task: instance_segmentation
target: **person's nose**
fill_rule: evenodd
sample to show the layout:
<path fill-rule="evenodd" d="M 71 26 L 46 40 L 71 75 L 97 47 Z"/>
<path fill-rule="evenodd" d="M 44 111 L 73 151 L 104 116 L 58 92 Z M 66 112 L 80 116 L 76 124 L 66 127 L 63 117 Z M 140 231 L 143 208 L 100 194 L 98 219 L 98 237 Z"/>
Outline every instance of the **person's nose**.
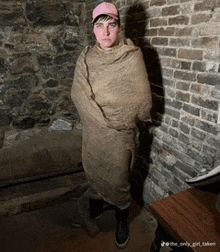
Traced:
<path fill-rule="evenodd" d="M 107 26 L 103 28 L 103 35 L 105 35 L 105 36 L 109 35 L 109 30 L 108 26 Z"/>

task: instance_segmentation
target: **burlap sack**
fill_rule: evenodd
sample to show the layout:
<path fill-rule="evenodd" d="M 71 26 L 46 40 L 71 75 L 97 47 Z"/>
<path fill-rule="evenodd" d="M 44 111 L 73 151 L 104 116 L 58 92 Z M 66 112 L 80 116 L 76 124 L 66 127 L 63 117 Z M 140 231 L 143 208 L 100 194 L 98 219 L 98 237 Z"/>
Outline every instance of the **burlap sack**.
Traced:
<path fill-rule="evenodd" d="M 71 94 L 71 96 L 77 108 L 83 124 L 82 160 L 85 171 L 91 186 L 97 194 L 111 204 L 115 205 L 122 209 L 128 206 L 130 198 L 129 172 L 133 168 L 138 140 L 138 132 L 136 124 L 140 120 L 146 121 L 150 120 L 150 112 L 152 104 L 150 87 L 146 70 L 142 54 L 139 48 L 134 45 L 132 41 L 128 40 L 121 40 L 119 45 L 109 50 L 103 50 L 97 44 L 93 47 L 87 46 L 81 54 L 77 62 Z"/>

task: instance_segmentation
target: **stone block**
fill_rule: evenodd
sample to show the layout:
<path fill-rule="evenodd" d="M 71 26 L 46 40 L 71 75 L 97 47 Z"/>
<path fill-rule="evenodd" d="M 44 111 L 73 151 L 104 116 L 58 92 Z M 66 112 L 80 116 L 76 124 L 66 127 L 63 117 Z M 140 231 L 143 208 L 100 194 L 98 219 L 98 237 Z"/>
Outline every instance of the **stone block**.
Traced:
<path fill-rule="evenodd" d="M 181 58 L 193 60 L 202 60 L 203 56 L 203 51 L 201 50 L 195 50 L 183 49 L 179 49 L 178 53 L 178 57 Z"/>
<path fill-rule="evenodd" d="M 203 141 L 206 137 L 206 136 L 205 132 L 203 132 L 195 128 L 192 128 L 191 133 L 192 136 L 198 139 Z"/>
<path fill-rule="evenodd" d="M 183 61 L 181 63 L 181 69 L 188 70 L 192 69 L 191 68 L 191 62 Z"/>
<path fill-rule="evenodd" d="M 218 47 L 218 37 L 204 37 L 200 38 L 197 38 L 192 40 L 192 47 L 197 48 L 214 48 Z"/>
<path fill-rule="evenodd" d="M 204 11 L 214 11 L 214 10 L 216 6 L 216 0 L 205 0 L 201 2 L 196 2 L 194 5 L 194 11 L 199 11 L 197 12 L 201 11 L 199 12 Z"/>
<path fill-rule="evenodd" d="M 2 126 L 9 125 L 12 121 L 12 111 L 9 109 L 4 108 L 0 108 L 0 126 Z"/>
<path fill-rule="evenodd" d="M 197 62 L 193 62 L 193 68 L 191 68 L 195 71 L 204 72 L 206 71 L 206 63 L 205 62 L 195 61 Z"/>
<path fill-rule="evenodd" d="M 188 93 L 185 93 L 181 91 L 177 91 L 176 94 L 176 99 L 184 102 L 188 102 L 189 104 L 190 101 L 190 97 L 192 96 Z"/>
<path fill-rule="evenodd" d="M 186 116 L 181 117 L 181 121 L 191 126 L 194 126 L 195 118 L 194 117 L 190 115 L 186 115 Z"/>
<path fill-rule="evenodd" d="M 161 36 L 174 36 L 175 34 L 175 28 L 173 27 L 170 27 L 166 28 L 161 28 L 157 31 L 159 31 L 158 35 Z"/>
<path fill-rule="evenodd" d="M 190 41 L 189 39 L 177 38 L 170 38 L 169 42 L 169 46 L 176 47 L 189 47 L 190 45 Z"/>
<path fill-rule="evenodd" d="M 201 121 L 197 119 L 195 122 L 195 127 L 202 130 L 206 132 L 208 132 L 214 135 L 217 135 L 218 133 L 217 126 L 213 124 L 208 123 L 204 121 Z"/>
<path fill-rule="evenodd" d="M 202 151 L 204 155 L 208 156 L 215 157 L 217 153 L 217 149 L 214 148 L 206 145 L 203 145 L 203 150 Z"/>
<path fill-rule="evenodd" d="M 150 27 L 156 27 L 163 26 L 167 26 L 167 19 L 165 18 L 152 18 L 154 19 L 150 19 Z"/>
<path fill-rule="evenodd" d="M 168 38 L 156 37 L 157 38 L 152 38 L 151 43 L 152 45 L 156 45 L 156 46 L 160 45 L 163 46 L 167 46 L 168 44 Z"/>
<path fill-rule="evenodd" d="M 166 0 L 151 0 L 150 2 L 150 6 L 162 6 L 166 4 Z"/>
<path fill-rule="evenodd" d="M 171 128 L 170 128 L 168 132 L 169 132 L 170 135 L 176 138 L 178 138 L 179 132 L 178 131 Z"/>
<path fill-rule="evenodd" d="M 189 137 L 184 134 L 180 132 L 179 137 L 178 139 L 182 142 L 187 145 L 189 145 L 190 141 Z"/>
<path fill-rule="evenodd" d="M 169 17 L 169 19 L 168 24 L 171 25 L 188 25 L 189 23 L 189 17 L 181 15 L 179 16 L 173 17 Z"/>
<path fill-rule="evenodd" d="M 220 76 L 216 74 L 201 74 L 203 73 L 199 74 L 198 73 L 197 78 L 199 83 L 204 83 L 215 86 L 219 84 L 220 82 Z"/>
<path fill-rule="evenodd" d="M 34 58 L 32 54 L 30 57 L 20 57 L 13 60 L 11 64 L 10 62 L 9 69 L 11 74 L 13 75 L 17 74 L 30 73 L 34 73 L 40 70 L 39 69 L 38 63 Z"/>
<path fill-rule="evenodd" d="M 212 15 L 210 14 L 196 14 L 192 16 L 191 19 L 191 24 L 196 25 L 194 24 L 199 24 L 205 22 L 209 22 L 212 17 Z"/>
<path fill-rule="evenodd" d="M 173 5 L 175 6 L 171 6 L 162 8 L 162 15 L 165 16 L 171 16 L 178 15 L 180 12 L 180 6 L 178 5 Z"/>
<path fill-rule="evenodd" d="M 192 36 L 193 28 L 191 27 L 188 27 L 184 28 L 176 28 L 176 36 L 179 37 L 191 37 Z"/>
<path fill-rule="evenodd" d="M 176 57 L 176 55 L 177 53 L 175 48 L 158 48 L 157 50 L 160 55 L 165 56 Z"/>
<path fill-rule="evenodd" d="M 180 112 L 172 109 L 170 108 L 165 108 L 165 111 L 167 115 L 171 115 L 170 116 L 175 118 L 178 119 L 180 118 Z"/>
<path fill-rule="evenodd" d="M 200 109 L 197 108 L 185 103 L 183 106 L 183 110 L 193 115 L 198 116 L 200 115 Z"/>
<path fill-rule="evenodd" d="M 174 73 L 174 78 L 184 80 L 192 81 L 196 81 L 196 74 L 193 72 L 188 72 L 176 70 Z"/>
<path fill-rule="evenodd" d="M 191 100 L 192 104 L 194 104 L 198 106 L 199 106 L 213 110 L 216 110 L 217 112 L 218 106 L 218 102 L 216 101 L 211 100 L 204 98 L 200 97 L 202 96 L 197 96 L 193 95 Z"/>
<path fill-rule="evenodd" d="M 56 87 L 58 86 L 58 81 L 55 79 L 50 79 L 48 80 L 43 84 L 42 85 L 43 88 L 47 88 Z"/>
<path fill-rule="evenodd" d="M 180 129 L 183 133 L 188 134 L 189 134 L 190 131 L 190 127 L 186 124 L 182 122 L 180 124 Z"/>
<path fill-rule="evenodd" d="M 52 56 L 48 54 L 43 54 L 45 55 L 39 55 L 38 57 L 38 61 L 39 65 L 44 66 L 48 66 L 52 65 Z"/>
<path fill-rule="evenodd" d="M 62 65 L 71 61 L 72 57 L 72 55 L 68 53 L 67 54 L 59 55 L 54 58 L 53 63 L 56 65 Z"/>

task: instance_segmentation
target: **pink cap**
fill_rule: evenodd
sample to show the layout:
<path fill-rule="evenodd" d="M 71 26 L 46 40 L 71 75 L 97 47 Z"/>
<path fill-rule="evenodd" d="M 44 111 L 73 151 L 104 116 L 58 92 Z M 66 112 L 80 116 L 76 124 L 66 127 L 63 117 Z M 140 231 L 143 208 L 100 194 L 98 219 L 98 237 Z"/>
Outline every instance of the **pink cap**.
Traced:
<path fill-rule="evenodd" d="M 104 2 L 100 4 L 93 10 L 93 22 L 99 15 L 103 15 L 104 14 L 110 16 L 115 19 L 118 20 L 118 11 L 115 5 L 114 5 L 110 3 Z"/>

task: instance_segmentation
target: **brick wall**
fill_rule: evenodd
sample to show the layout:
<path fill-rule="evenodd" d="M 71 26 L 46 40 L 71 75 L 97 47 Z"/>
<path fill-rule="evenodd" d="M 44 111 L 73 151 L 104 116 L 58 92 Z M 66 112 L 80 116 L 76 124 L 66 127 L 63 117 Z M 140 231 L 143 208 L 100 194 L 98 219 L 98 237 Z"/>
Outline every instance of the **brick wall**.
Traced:
<path fill-rule="evenodd" d="M 151 143 L 149 172 L 145 182 L 144 197 L 146 203 L 183 190 L 188 187 L 184 181 L 188 178 L 196 176 L 202 169 L 211 170 L 220 163 L 220 142 L 219 131 L 220 127 L 217 123 L 217 114 L 220 95 L 220 28 L 220 0 L 191 1 L 183 0 L 153 0 L 149 1 L 119 0 L 114 2 L 120 10 L 124 31 L 124 36 L 129 37 L 142 49 L 150 80 L 153 96 L 153 108 L 152 113 L 153 123 L 149 127 L 148 139 L 145 141 L 146 153 L 149 148 L 148 143 Z M 91 11 L 100 1 L 89 1 L 87 3 L 87 19 L 91 21 Z M 87 28 L 87 34 L 90 42 L 94 41 L 90 24 Z"/>

